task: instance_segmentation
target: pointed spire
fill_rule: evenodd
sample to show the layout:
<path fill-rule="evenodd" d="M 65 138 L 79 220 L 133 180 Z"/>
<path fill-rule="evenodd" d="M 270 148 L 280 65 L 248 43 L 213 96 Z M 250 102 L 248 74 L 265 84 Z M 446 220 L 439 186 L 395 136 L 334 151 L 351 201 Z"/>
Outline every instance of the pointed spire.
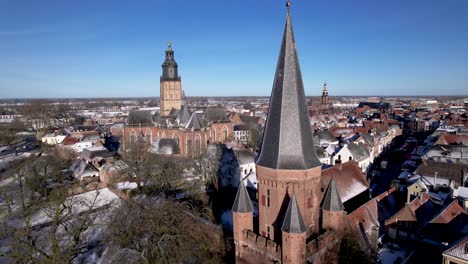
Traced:
<path fill-rule="evenodd" d="M 286 22 L 271 95 L 269 111 L 265 128 L 261 152 L 257 164 L 261 166 L 275 169 L 298 170 L 304 170 L 322 165 L 321 164 L 316 154 L 311 131 L 303 84 L 294 37 L 291 18 L 288 10 Z M 287 6 L 289 10 L 290 2 Z"/>
<path fill-rule="evenodd" d="M 303 219 L 295 194 L 293 193 L 292 197 L 289 203 L 281 230 L 288 233 L 296 233 L 298 234 L 306 232 L 306 227 L 304 223 Z"/>
<path fill-rule="evenodd" d="M 240 183 L 236 196 L 232 210 L 233 212 L 242 213 L 246 213 L 253 212 L 253 209 L 249 195 L 244 184 L 244 180 L 241 180 Z"/>
<path fill-rule="evenodd" d="M 344 211 L 344 206 L 343 204 L 337 188 L 334 179 L 332 178 L 329 183 L 322 205 L 322 209 L 324 210 L 331 211 Z"/>
<path fill-rule="evenodd" d="M 170 39 L 167 44 L 168 47 L 167 47 L 166 51 L 172 51 L 172 45 Z"/>

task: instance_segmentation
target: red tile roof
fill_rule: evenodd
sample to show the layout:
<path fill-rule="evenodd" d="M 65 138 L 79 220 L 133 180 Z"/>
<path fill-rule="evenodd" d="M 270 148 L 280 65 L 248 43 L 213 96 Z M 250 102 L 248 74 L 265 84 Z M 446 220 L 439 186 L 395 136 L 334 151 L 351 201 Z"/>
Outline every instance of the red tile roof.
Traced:
<path fill-rule="evenodd" d="M 450 223 L 453 219 L 459 215 L 459 214 L 464 213 L 464 209 L 460 206 L 456 200 L 455 200 L 430 221 L 430 223 L 439 224 L 446 224 Z"/>
<path fill-rule="evenodd" d="M 427 193 L 423 193 L 420 195 L 422 196 L 415 199 L 408 204 L 407 204 L 395 214 L 385 221 L 385 225 L 389 225 L 397 222 L 398 221 L 417 221 L 417 219 L 416 210 L 417 210 L 428 201 L 429 201 L 429 194 Z"/>
<path fill-rule="evenodd" d="M 438 145 L 445 145 L 458 144 L 462 143 L 464 145 L 468 146 L 468 135 L 460 135 L 446 134 L 442 134 L 436 142 L 435 144 Z"/>
<path fill-rule="evenodd" d="M 338 190 L 340 194 L 342 201 L 345 202 L 367 190 L 369 186 L 362 173 L 357 162 L 353 160 L 345 163 L 328 168 L 322 171 L 322 180 L 325 187 L 326 188 L 332 177 L 333 177 L 337 185 Z"/>

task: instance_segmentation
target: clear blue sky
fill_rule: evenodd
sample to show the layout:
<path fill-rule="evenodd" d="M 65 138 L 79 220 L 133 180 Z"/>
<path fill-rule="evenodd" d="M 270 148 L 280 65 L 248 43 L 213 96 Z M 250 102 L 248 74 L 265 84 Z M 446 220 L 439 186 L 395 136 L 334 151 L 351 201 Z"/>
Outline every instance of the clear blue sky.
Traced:
<path fill-rule="evenodd" d="M 67 1 L 61 0 L 0 0 L 0 98 L 37 97 L 94 97 L 159 96 L 159 78 L 167 40 L 172 41 L 185 93 L 190 96 L 269 95 L 271 88 L 285 20 L 285 0 L 214 1 L 172 0 L 135 1 L 125 0 L 100 1 L 92 0 Z M 324 81 L 328 82 L 331 95 L 468 95 L 468 0 L 399 0 L 387 1 L 365 0 L 330 0 L 324 1 L 292 0 L 292 17 L 305 87 L 307 95 L 319 95 Z"/>

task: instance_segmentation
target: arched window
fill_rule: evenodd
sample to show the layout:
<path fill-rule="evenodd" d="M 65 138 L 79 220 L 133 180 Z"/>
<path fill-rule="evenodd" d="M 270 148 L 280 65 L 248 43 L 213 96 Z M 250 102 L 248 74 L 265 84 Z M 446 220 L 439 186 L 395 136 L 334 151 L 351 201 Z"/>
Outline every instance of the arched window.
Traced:
<path fill-rule="evenodd" d="M 187 152 L 187 156 L 190 157 L 192 156 L 192 141 L 189 137 L 187 140 L 186 148 Z"/>
<path fill-rule="evenodd" d="M 212 135 L 211 135 L 212 137 L 212 141 L 215 143 L 217 143 L 216 136 L 216 130 L 214 127 L 212 130 Z"/>
<path fill-rule="evenodd" d="M 130 145 L 132 145 L 136 144 L 137 139 L 136 132 L 134 131 L 132 131 L 130 135 Z"/>
<path fill-rule="evenodd" d="M 223 127 L 222 134 L 222 140 L 223 144 L 227 139 L 228 135 L 228 132 L 227 127 Z"/>
<path fill-rule="evenodd" d="M 175 140 L 178 146 L 179 146 L 179 138 L 177 133 L 174 133 L 173 137 Z"/>
<path fill-rule="evenodd" d="M 148 129 L 146 132 L 146 139 L 148 143 L 148 144 L 152 144 L 152 134 L 151 130 Z"/>
<path fill-rule="evenodd" d="M 201 139 L 199 135 L 196 135 L 195 138 L 195 156 L 197 159 L 201 153 Z"/>

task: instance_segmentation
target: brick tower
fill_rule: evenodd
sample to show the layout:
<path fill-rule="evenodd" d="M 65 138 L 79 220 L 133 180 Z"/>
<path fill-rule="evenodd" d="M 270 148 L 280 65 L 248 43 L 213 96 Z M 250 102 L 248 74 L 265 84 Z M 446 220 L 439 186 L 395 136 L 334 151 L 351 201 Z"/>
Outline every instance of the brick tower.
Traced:
<path fill-rule="evenodd" d="M 291 263 L 291 264 L 304 262 L 306 253 L 306 232 L 307 230 L 302 217 L 299 206 L 296 199 L 295 194 L 293 194 L 287 209 L 282 227 L 282 239 L 283 243 L 282 250 L 282 257 L 283 263 Z"/>
<path fill-rule="evenodd" d="M 322 225 L 320 226 L 324 229 L 332 229 L 336 231 L 346 229 L 346 224 L 345 220 L 346 218 L 346 214 L 344 210 L 344 206 L 337 188 L 334 179 L 331 179 L 324 198 L 322 203 L 321 210 L 322 215 L 321 220 Z"/>
<path fill-rule="evenodd" d="M 171 44 L 169 41 L 168 46 L 165 52 L 166 57 L 162 65 L 162 74 L 160 80 L 160 112 L 161 116 L 167 116 L 172 109 L 180 110 L 182 102 L 182 96 L 181 79 L 178 73 L 178 65 L 174 59 L 174 52 L 171 46 Z"/>
<path fill-rule="evenodd" d="M 324 106 L 328 107 L 329 103 L 328 90 L 326 81 L 323 86 L 323 88 L 321 100 L 321 105 Z"/>
<path fill-rule="evenodd" d="M 336 251 L 334 232 L 326 232 L 342 221 L 330 218 L 343 217 L 342 203 L 334 183 L 328 184 L 329 202 L 322 202 L 324 197 L 324 189 L 321 173 L 321 163 L 316 154 L 307 110 L 306 101 L 289 8 L 291 3 L 287 2 L 288 11 L 273 85 L 260 153 L 256 164 L 258 184 L 258 227 L 246 219 L 252 215 L 251 204 L 245 201 L 248 197 L 243 182 L 240 186 L 233 206 L 233 229 L 237 263 L 312 263 L 316 264 L 329 263 L 330 259 L 326 259 L 327 251 Z M 327 213 L 327 221 L 332 221 L 332 226 L 321 227 L 321 212 Z"/>
<path fill-rule="evenodd" d="M 318 232 L 320 199 L 321 195 L 321 164 L 316 154 L 308 114 L 303 84 L 293 31 L 289 7 L 288 8 L 285 27 L 270 100 L 269 112 L 266 122 L 261 150 L 257 163 L 258 190 L 259 204 L 259 230 L 261 234 L 279 243 L 282 239 L 281 229 L 285 213 L 289 203 L 289 198 L 294 192 L 308 235 Z"/>
<path fill-rule="evenodd" d="M 240 248 L 244 240 L 243 231 L 246 230 L 253 230 L 253 209 L 250 198 L 247 191 L 243 180 L 241 180 L 240 184 L 235 200 L 232 210 L 233 218 L 233 224 L 236 228 L 233 230 L 233 234 L 235 245 L 235 251 L 237 256 L 241 258 L 241 252 Z"/>

